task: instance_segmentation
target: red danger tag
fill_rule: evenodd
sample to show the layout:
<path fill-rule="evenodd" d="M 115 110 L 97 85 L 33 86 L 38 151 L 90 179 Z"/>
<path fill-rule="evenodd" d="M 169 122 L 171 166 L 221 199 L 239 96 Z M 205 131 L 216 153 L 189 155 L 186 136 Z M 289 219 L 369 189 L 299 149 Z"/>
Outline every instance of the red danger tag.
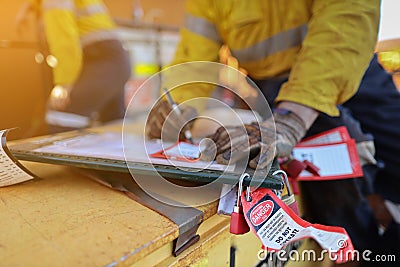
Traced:
<path fill-rule="evenodd" d="M 250 214 L 250 219 L 253 225 L 256 226 L 257 226 L 266 221 L 271 214 L 275 203 L 270 200 L 265 200 L 267 201 L 263 201 L 258 204 L 252 210 Z"/>
<path fill-rule="evenodd" d="M 327 226 L 316 224 L 312 224 L 302 219 L 298 216 L 282 201 L 274 194 L 272 190 L 264 188 L 259 188 L 250 192 L 251 201 L 246 201 L 246 192 L 243 192 L 241 199 L 245 218 L 251 229 L 257 236 L 265 247 L 271 251 L 276 251 L 280 250 L 290 243 L 294 241 L 306 238 L 312 238 L 319 243 L 322 248 L 327 250 L 333 257 L 336 263 L 341 263 L 349 261 L 353 259 L 355 251 L 350 238 L 345 230 L 341 227 Z"/>

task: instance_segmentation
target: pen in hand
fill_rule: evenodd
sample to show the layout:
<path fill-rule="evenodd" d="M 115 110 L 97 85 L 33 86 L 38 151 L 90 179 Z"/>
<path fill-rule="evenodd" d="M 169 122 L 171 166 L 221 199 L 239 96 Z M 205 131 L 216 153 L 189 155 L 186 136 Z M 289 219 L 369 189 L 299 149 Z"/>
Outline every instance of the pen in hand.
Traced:
<path fill-rule="evenodd" d="M 164 88 L 164 90 L 166 94 L 167 99 L 173 110 L 174 111 L 175 111 L 177 115 L 182 116 L 182 114 L 178 106 L 172 98 L 172 95 L 171 97 L 170 93 L 167 88 Z M 185 130 L 184 133 L 185 137 L 189 142 L 193 144 L 194 143 L 192 138 L 192 134 L 191 134 L 190 130 Z"/>

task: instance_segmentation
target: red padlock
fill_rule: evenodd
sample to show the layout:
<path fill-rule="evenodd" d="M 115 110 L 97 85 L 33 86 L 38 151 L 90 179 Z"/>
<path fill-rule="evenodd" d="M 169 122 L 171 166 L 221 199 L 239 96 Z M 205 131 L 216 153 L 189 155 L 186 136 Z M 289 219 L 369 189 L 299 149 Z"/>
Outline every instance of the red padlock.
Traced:
<path fill-rule="evenodd" d="M 236 205 L 231 215 L 230 226 L 230 233 L 237 235 L 245 234 L 246 233 L 250 231 L 250 229 L 246 221 L 243 213 L 242 206 L 237 207 Z"/>
<path fill-rule="evenodd" d="M 245 234 L 246 233 L 250 231 L 249 225 L 248 225 L 243 213 L 243 209 L 241 203 L 241 197 L 243 190 L 243 182 L 245 178 L 250 176 L 246 173 L 240 177 L 238 187 L 237 201 L 232 213 L 231 212 L 230 227 L 230 233 L 237 235 Z"/>

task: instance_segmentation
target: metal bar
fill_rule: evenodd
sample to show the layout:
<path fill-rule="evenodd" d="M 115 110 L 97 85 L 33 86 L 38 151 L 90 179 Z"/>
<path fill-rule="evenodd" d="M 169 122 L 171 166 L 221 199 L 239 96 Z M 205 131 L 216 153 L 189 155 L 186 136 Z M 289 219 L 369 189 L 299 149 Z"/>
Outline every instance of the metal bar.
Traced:
<path fill-rule="evenodd" d="M 87 169 L 104 170 L 126 173 L 130 172 L 130 170 L 139 175 L 150 175 L 154 174 L 154 169 L 156 169 L 158 173 L 164 177 L 173 179 L 190 181 L 200 183 L 206 183 L 216 181 L 220 183 L 231 184 L 235 184 L 239 181 L 240 174 L 232 173 L 224 173 L 220 171 L 208 170 L 195 171 L 191 172 L 182 170 L 173 166 L 161 165 L 157 165 L 149 163 L 130 162 L 128 167 L 126 162 L 122 160 L 113 160 L 109 159 L 88 157 L 64 155 L 60 154 L 37 152 L 26 150 L 22 150 L 14 149 L 11 145 L 10 150 L 14 157 L 20 160 L 39 162 L 46 163 L 64 165 L 78 167 Z M 262 180 L 258 180 L 260 187 L 269 188 L 279 190 L 283 189 L 283 183 L 280 175 L 276 176 L 268 174 Z M 243 185 L 247 186 L 251 183 L 251 179 L 249 178 L 244 180 Z M 250 175 L 254 172 L 248 169 Z"/>

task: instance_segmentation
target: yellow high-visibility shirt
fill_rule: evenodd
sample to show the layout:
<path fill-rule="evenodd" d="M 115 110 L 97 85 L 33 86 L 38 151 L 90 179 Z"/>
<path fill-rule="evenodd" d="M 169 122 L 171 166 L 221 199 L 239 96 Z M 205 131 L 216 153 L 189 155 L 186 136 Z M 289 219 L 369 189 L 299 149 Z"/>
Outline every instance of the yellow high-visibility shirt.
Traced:
<path fill-rule="evenodd" d="M 115 39 L 116 35 L 114 31 L 115 25 L 109 14 L 107 9 L 103 2 L 99 0 L 31 0 L 37 7 L 42 9 L 47 40 L 51 54 L 57 58 L 57 64 L 53 71 L 54 83 L 64 85 L 72 84 L 76 79 L 80 73 L 82 62 L 82 48 L 97 41 L 111 39 Z"/>
<path fill-rule="evenodd" d="M 186 7 L 185 27 L 181 31 L 181 38 L 172 65 L 185 62 L 204 60 L 218 62 L 218 51 L 224 43 L 230 48 L 232 55 L 238 59 L 240 66 L 248 72 L 249 77 L 256 79 L 266 79 L 286 75 L 290 78 L 281 89 L 276 101 L 291 101 L 305 105 L 332 116 L 339 115 L 336 105 L 348 100 L 356 91 L 372 56 L 376 44 L 380 13 L 380 0 L 252 0 L 248 1 L 226 0 L 187 0 Z M 180 102 L 198 96 L 208 96 L 211 86 L 194 86 L 189 91 L 185 85 L 182 89 L 172 91 L 175 99 Z"/>

